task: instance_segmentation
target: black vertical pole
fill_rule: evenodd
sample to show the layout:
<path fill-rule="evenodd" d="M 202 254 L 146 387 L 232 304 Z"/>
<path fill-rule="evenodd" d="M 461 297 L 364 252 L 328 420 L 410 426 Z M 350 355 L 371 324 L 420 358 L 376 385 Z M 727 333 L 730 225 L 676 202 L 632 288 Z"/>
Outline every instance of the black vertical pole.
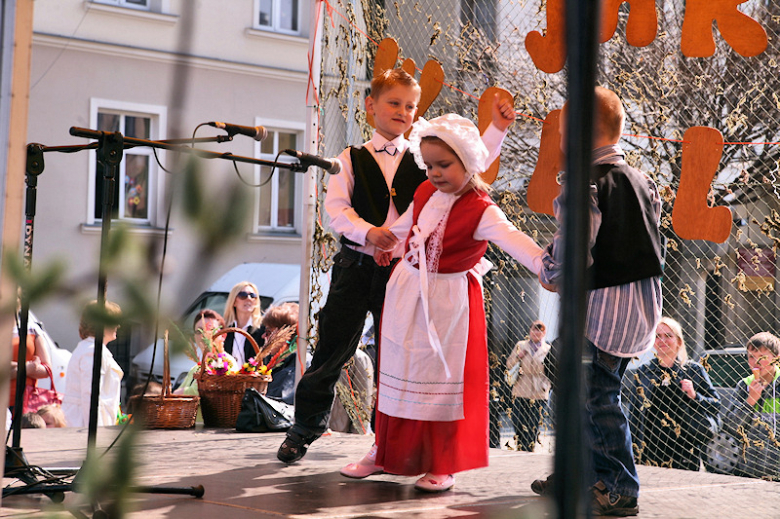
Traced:
<path fill-rule="evenodd" d="M 28 144 L 27 148 L 26 169 L 26 194 L 23 261 L 25 269 L 29 272 L 31 267 L 34 221 L 36 211 L 37 191 L 37 177 L 44 170 L 43 146 L 39 144 Z M 20 448 L 21 434 L 21 417 L 23 413 L 23 402 L 26 383 L 27 327 L 28 329 L 29 303 L 28 294 L 22 289 L 19 294 L 20 302 L 20 309 L 18 327 L 19 345 L 17 359 L 17 366 L 16 391 L 12 427 L 12 446 L 15 450 Z"/>
<path fill-rule="evenodd" d="M 565 215 L 562 225 L 564 262 L 560 289 L 561 299 L 559 372 L 557 381 L 556 438 L 554 470 L 555 475 L 554 494 L 558 517 L 567 519 L 583 516 L 583 507 L 589 515 L 589 502 L 585 497 L 585 474 L 590 452 L 583 439 L 582 355 L 584 342 L 586 307 L 586 265 L 589 223 L 588 199 L 593 135 L 593 122 L 599 12 L 599 0 L 566 0 L 566 44 L 568 59 L 568 102 L 566 132 L 564 201 Z"/>
<path fill-rule="evenodd" d="M 123 135 L 118 132 L 111 133 L 103 132 L 100 137 L 97 152 L 98 160 L 103 166 L 103 185 L 102 218 L 97 303 L 98 309 L 105 309 L 107 281 L 106 265 L 107 261 L 107 250 L 113 204 L 114 193 L 118 168 L 123 156 Z M 88 457 L 96 444 L 101 367 L 102 363 L 102 352 L 104 332 L 104 325 L 99 325 L 95 335 L 89 420 L 88 429 Z"/>

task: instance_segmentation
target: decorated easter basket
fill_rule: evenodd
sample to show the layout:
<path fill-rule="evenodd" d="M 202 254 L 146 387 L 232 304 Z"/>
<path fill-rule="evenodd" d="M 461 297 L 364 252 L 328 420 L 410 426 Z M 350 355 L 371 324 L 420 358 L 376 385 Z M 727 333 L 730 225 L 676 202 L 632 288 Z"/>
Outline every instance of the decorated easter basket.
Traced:
<path fill-rule="evenodd" d="M 223 374 L 207 373 L 206 366 L 207 353 L 204 352 L 201 361 L 200 373 L 198 375 L 198 389 L 204 423 L 205 427 L 234 428 L 241 405 L 242 399 L 246 389 L 252 387 L 262 394 L 266 393 L 268 384 L 272 379 L 271 374 L 262 374 L 258 372 L 248 373 L 227 373 Z M 254 348 L 255 354 L 259 354 L 259 346 L 252 336 L 243 329 L 232 327 L 219 330 L 214 334 L 213 338 L 232 332 L 244 335 Z"/>

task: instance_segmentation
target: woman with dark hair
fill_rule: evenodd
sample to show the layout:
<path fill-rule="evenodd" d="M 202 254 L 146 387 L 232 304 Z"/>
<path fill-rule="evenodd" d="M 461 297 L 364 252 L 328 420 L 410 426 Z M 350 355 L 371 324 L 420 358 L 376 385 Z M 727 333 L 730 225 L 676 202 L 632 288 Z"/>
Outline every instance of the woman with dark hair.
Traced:
<path fill-rule="evenodd" d="M 105 312 L 100 308 L 97 301 L 91 301 L 83 310 L 79 326 L 79 334 L 82 340 L 77 345 L 68 364 L 65 390 L 63 396 L 62 408 L 68 427 L 86 427 L 89 421 L 95 336 L 99 329 L 103 328 L 102 360 L 100 370 L 98 413 L 98 426 L 114 426 L 120 413 L 120 403 L 121 383 L 124 373 L 106 346 L 110 342 L 116 339 L 119 326 L 115 324 L 121 315 L 121 309 L 117 304 L 109 301 L 105 301 Z"/>
<path fill-rule="evenodd" d="M 224 322 L 227 327 L 242 328 L 253 337 L 261 348 L 263 343 L 261 323 L 263 318 L 260 303 L 258 289 L 252 282 L 243 281 L 236 284 L 229 293 L 224 312 Z M 224 344 L 225 352 L 233 356 L 240 367 L 256 354 L 254 348 L 244 335 L 231 332 L 225 335 Z"/>
<path fill-rule="evenodd" d="M 656 327 L 655 358 L 633 371 L 627 372 L 624 379 L 624 395 L 629 405 L 629 423 L 635 448 L 637 463 L 688 470 L 699 470 L 706 432 L 713 429 L 720 409 L 720 399 L 706 371 L 700 364 L 688 360 L 681 327 L 679 322 L 664 316 Z"/>
<path fill-rule="evenodd" d="M 182 382 L 174 392 L 176 394 L 183 394 L 193 396 L 198 396 L 198 391 L 197 378 L 194 376 L 200 371 L 200 359 L 207 344 L 214 342 L 217 343 L 224 341 L 224 335 L 220 335 L 214 340 L 213 336 L 216 332 L 224 327 L 224 320 L 216 311 L 209 309 L 203 309 L 194 317 L 193 324 L 194 340 L 197 347 L 195 350 L 198 358 L 194 360 L 198 363 L 192 367 Z"/>

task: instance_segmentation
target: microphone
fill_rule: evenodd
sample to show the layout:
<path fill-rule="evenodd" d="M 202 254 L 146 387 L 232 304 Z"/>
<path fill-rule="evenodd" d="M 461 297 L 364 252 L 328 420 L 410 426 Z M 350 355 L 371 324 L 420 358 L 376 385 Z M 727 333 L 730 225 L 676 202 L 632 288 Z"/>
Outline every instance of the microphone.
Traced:
<path fill-rule="evenodd" d="M 261 141 L 267 137 L 268 131 L 262 126 L 250 127 L 221 122 L 208 122 L 207 125 L 213 127 L 225 130 L 231 137 L 237 134 L 248 136 L 258 141 Z"/>
<path fill-rule="evenodd" d="M 328 159 L 321 157 L 290 149 L 287 149 L 282 152 L 295 157 L 303 164 L 308 165 L 314 165 L 321 168 L 330 174 L 338 174 L 341 169 L 341 165 L 339 161 L 334 158 L 332 159 Z"/>

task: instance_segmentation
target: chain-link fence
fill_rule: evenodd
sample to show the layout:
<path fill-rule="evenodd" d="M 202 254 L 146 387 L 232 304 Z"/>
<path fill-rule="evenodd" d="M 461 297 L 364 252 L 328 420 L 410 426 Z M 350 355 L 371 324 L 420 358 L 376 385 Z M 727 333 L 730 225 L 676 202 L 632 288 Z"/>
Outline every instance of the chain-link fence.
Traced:
<path fill-rule="evenodd" d="M 729 23 L 724 19 L 699 26 L 700 36 L 712 29 L 715 45 L 712 57 L 696 58 L 683 56 L 684 24 L 703 14 L 694 3 L 655 1 L 657 33 L 646 47 L 631 47 L 626 30 L 630 4 L 645 5 L 649 2 L 625 2 L 620 8 L 615 35 L 600 46 L 599 83 L 619 93 L 627 109 L 626 134 L 621 142 L 631 163 L 656 180 L 663 198 L 662 233 L 666 241 L 663 314 L 677 320 L 690 362 L 676 363 L 651 352 L 635 361 L 625 379 L 624 402 L 631 417 L 637 461 L 647 464 L 774 478 L 780 474 L 778 352 L 771 346 L 745 351 L 746 341 L 757 332 L 777 332 L 776 249 L 780 239 L 780 145 L 780 91 L 778 31 L 780 4 L 774 0 L 753 0 L 739 8 L 769 35 L 767 49 L 753 57 L 742 57 L 740 44 L 724 38 Z M 536 0 L 360 0 L 331 0 L 325 9 L 320 100 L 321 153 L 335 157 L 346 145 L 359 144 L 371 137 L 363 106 L 381 40 L 389 36 L 399 43 L 398 67 L 407 57 L 416 61 L 417 78 L 428 59 L 439 61 L 444 71 L 444 85 L 425 117 L 453 111 L 478 121 L 478 99 L 486 89 L 495 85 L 511 92 L 519 115 L 503 146 L 500 171 L 491 195 L 512 220 L 541 245 L 548 244 L 557 225 L 552 217 L 528 209 L 528 185 L 538 160 L 542 121 L 565 99 L 565 69 L 555 73 L 539 71 L 526 48 L 526 36 L 535 31 L 551 40 L 560 35 L 547 22 L 547 11 L 560 2 Z M 524 393 L 508 385 L 510 354 L 518 342 L 528 339 L 532 323 L 538 319 L 546 325 L 546 341 L 553 341 L 559 327 L 556 296 L 541 289 L 533 275 L 493 245 L 487 255 L 496 267 L 485 279 L 492 384 L 491 441 L 495 447 L 551 450 L 555 429 L 549 400 L 517 397 Z M 689 222 L 673 212 L 679 198 L 686 130 L 701 125 L 719 130 L 723 140 L 704 154 L 712 158 L 722 146 L 722 156 L 706 193 L 707 207 L 729 207 L 731 216 L 724 243 L 679 237 L 680 226 L 708 229 L 714 224 L 703 210 Z M 336 246 L 322 209 L 316 235 L 317 265 L 326 271 Z M 520 361 L 520 379 L 537 372 L 533 350 Z M 361 400 L 354 395 L 370 390 L 352 385 L 344 402 Z M 666 330 L 658 341 L 676 342 L 675 333 Z M 321 195 L 327 190 L 324 177 L 319 182 Z M 361 407 L 364 421 L 370 410 Z"/>

